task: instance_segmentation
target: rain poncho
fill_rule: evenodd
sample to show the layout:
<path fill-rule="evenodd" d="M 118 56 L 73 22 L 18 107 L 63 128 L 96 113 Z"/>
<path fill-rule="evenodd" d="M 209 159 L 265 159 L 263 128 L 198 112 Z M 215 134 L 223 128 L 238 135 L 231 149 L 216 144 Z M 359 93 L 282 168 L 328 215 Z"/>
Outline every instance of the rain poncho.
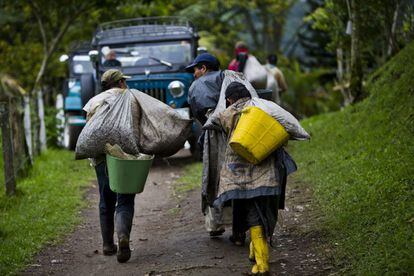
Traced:
<path fill-rule="evenodd" d="M 222 71 L 212 71 L 206 73 L 206 74 L 193 82 L 189 89 L 188 99 L 187 99 L 193 114 L 193 116 L 203 124 L 207 121 L 206 114 L 208 110 L 214 110 L 219 100 L 220 93 L 224 75 Z"/>
<path fill-rule="evenodd" d="M 244 233 L 250 226 L 259 224 L 263 226 L 266 237 L 272 237 L 277 220 L 277 209 L 284 209 L 284 204 L 287 175 L 296 170 L 296 165 L 282 147 L 278 149 L 258 165 L 253 165 L 235 153 L 230 146 L 228 142 L 234 129 L 237 124 L 241 110 L 249 104 L 250 98 L 241 99 L 221 113 L 220 119 L 220 123 L 225 133 L 226 140 L 225 145 L 225 153 L 220 172 L 220 179 L 214 206 L 219 209 L 228 201 L 233 201 L 233 228 L 239 233 Z"/>
<path fill-rule="evenodd" d="M 286 183 L 286 175 L 296 170 L 296 166 L 294 162 L 286 152 L 281 147 L 277 150 L 258 165 L 253 165 L 233 151 L 228 142 L 237 123 L 241 110 L 249 104 L 249 98 L 245 98 L 238 101 L 223 112 L 220 117 L 220 122 L 225 132 L 226 143 L 224 158 L 220 172 L 220 183 L 217 192 L 217 197 L 213 204 L 217 207 L 221 206 L 225 201 L 233 199 L 245 199 L 263 196 L 281 195 L 284 194 L 284 187 Z"/>

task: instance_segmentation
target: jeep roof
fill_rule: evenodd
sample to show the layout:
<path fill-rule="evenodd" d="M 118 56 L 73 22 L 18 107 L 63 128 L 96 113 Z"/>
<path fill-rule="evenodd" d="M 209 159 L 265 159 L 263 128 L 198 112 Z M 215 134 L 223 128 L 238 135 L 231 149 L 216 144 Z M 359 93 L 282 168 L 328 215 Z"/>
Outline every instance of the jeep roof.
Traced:
<path fill-rule="evenodd" d="M 86 56 L 91 49 L 92 48 L 91 45 L 90 41 L 76 41 L 69 44 L 69 54 L 73 56 L 73 55 L 82 54 L 86 54 Z"/>
<path fill-rule="evenodd" d="M 94 36 L 92 43 L 94 46 L 103 45 L 118 44 L 140 42 L 163 41 L 189 39 L 198 39 L 198 35 L 192 23 L 186 19 L 181 17 L 149 17 L 145 18 L 140 18 L 114 21 L 100 24 Z"/>

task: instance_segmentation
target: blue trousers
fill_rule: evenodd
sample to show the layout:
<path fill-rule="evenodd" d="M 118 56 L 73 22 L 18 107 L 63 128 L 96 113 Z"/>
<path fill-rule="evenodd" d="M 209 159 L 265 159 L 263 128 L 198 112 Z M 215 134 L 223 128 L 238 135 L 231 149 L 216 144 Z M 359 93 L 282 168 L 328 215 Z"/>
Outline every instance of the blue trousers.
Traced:
<path fill-rule="evenodd" d="M 115 225 L 118 236 L 122 235 L 129 236 L 131 230 L 134 213 L 134 206 L 135 194 L 117 194 L 110 189 L 106 162 L 102 162 L 95 167 L 99 188 L 100 197 L 99 204 L 99 214 L 101 227 L 101 231 L 104 243 L 113 243 L 114 221 L 114 215 L 116 211 Z"/>

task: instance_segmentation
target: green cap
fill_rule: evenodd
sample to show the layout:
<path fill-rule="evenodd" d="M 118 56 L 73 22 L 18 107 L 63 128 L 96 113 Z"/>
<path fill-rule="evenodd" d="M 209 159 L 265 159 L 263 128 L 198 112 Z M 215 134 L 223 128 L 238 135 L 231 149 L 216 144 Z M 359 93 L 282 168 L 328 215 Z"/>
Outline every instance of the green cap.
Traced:
<path fill-rule="evenodd" d="M 132 77 L 128 76 L 127 76 L 123 74 L 120 70 L 114 69 L 110 69 L 105 72 L 104 73 L 101 78 L 101 82 L 112 83 L 114 83 L 122 79 L 127 79 Z"/>

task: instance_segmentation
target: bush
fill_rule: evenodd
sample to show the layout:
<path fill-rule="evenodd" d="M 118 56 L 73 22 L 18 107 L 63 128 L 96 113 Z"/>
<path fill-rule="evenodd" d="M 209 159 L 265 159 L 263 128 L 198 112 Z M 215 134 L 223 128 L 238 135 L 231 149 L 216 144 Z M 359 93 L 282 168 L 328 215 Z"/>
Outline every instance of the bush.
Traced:
<path fill-rule="evenodd" d="M 58 110 L 54 107 L 52 107 L 48 106 L 50 107 L 45 107 L 45 121 L 46 131 L 47 143 L 48 147 L 57 147 L 58 145 L 58 139 L 59 137 L 62 133 L 63 129 L 58 128 L 58 125 L 62 124 L 61 123 L 61 121 L 57 118 Z"/>
<path fill-rule="evenodd" d="M 327 112 L 339 110 L 341 106 L 342 97 L 340 93 L 333 91 L 333 83 L 324 81 L 327 77 L 332 80 L 332 74 L 331 70 L 325 69 L 316 69 L 309 72 L 304 72 L 302 71 L 298 62 L 294 61 L 287 67 L 281 67 L 287 81 L 288 87 L 288 91 L 282 94 L 282 101 L 288 110 L 290 111 L 298 117 L 306 117 Z"/>

